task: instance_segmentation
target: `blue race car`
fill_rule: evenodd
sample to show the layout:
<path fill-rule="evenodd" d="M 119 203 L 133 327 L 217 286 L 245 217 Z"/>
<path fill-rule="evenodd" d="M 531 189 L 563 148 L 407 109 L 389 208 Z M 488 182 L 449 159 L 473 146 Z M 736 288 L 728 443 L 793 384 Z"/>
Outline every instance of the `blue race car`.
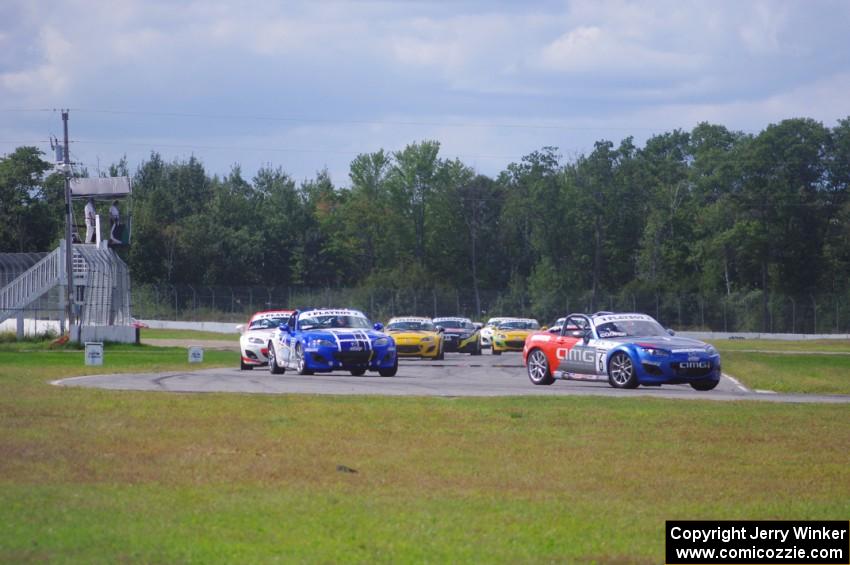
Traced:
<path fill-rule="evenodd" d="M 382 376 L 395 376 L 398 368 L 396 345 L 392 337 L 382 332 L 381 324 L 372 325 L 362 312 L 350 309 L 313 309 L 304 311 L 297 311 L 273 334 L 268 343 L 269 370 L 273 374 L 282 374 L 289 368 L 302 375 L 339 370 L 347 370 L 354 376 L 363 375 L 367 370 L 376 371 Z"/>
<path fill-rule="evenodd" d="M 531 382 L 537 385 L 550 385 L 556 378 L 582 380 L 607 380 L 614 388 L 635 388 L 640 385 L 653 386 L 664 384 L 688 384 L 696 390 L 705 391 L 716 388 L 721 376 L 720 356 L 713 346 L 697 340 L 674 336 L 672 331 L 665 330 L 655 319 L 643 314 L 601 312 L 593 315 L 575 314 L 568 315 L 558 333 L 540 332 L 527 336 L 522 356 Z"/>

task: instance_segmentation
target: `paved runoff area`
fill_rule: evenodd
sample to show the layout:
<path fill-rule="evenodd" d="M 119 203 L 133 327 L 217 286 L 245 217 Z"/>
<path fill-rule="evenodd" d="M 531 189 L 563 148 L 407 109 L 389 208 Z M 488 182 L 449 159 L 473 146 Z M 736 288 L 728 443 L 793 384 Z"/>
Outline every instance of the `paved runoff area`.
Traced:
<path fill-rule="evenodd" d="M 365 395 L 466 397 L 485 396 L 571 396 L 650 397 L 728 401 L 752 400 L 778 402 L 850 403 L 850 396 L 830 395 L 778 394 L 764 391 L 750 391 L 726 375 L 714 391 L 699 392 L 686 385 L 668 385 L 627 390 L 614 389 L 604 382 L 558 380 L 550 386 L 535 386 L 529 381 L 519 353 L 508 353 L 494 357 L 487 349 L 481 356 L 447 353 L 444 361 L 401 359 L 398 374 L 393 377 L 382 377 L 370 372 L 358 378 L 343 371 L 305 376 L 289 371 L 282 375 L 271 375 L 265 367 L 243 372 L 238 367 L 238 354 L 234 354 L 234 368 L 203 369 L 199 367 L 180 371 L 158 373 L 82 376 L 53 381 L 58 386 L 99 388 L 103 389 L 184 393 L 212 392 L 220 393 Z"/>

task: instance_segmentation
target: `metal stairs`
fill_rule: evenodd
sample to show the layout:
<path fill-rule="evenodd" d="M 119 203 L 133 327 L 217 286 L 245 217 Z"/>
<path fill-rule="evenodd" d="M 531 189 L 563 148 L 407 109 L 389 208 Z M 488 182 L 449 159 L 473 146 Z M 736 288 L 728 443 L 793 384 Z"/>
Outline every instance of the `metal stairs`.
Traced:
<path fill-rule="evenodd" d="M 86 244 L 73 244 L 72 268 L 74 293 L 72 299 L 80 312 L 82 325 L 98 325 L 127 324 L 129 319 L 129 297 L 124 295 L 129 292 L 129 280 L 126 266 L 113 251 Z M 48 254 L 0 290 L 0 323 L 17 315 L 50 290 L 66 284 L 65 247 L 61 246 Z"/>
<path fill-rule="evenodd" d="M 28 305 L 57 285 L 64 283 L 63 273 L 64 263 L 64 254 L 60 246 L 0 290 L 0 323 L 14 316 Z"/>

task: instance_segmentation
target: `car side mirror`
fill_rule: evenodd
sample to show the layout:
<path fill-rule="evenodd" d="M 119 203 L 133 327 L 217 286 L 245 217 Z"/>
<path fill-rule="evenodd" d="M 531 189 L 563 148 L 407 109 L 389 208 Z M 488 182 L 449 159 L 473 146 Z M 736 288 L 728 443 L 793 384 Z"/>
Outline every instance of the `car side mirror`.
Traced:
<path fill-rule="evenodd" d="M 481 323 L 473 323 L 473 327 L 474 326 L 476 330 L 480 330 L 483 326 L 483 324 Z"/>
<path fill-rule="evenodd" d="M 242 333 L 243 333 L 245 326 L 244 324 L 240 324 L 235 327 L 237 332 L 241 334 Z"/>
<path fill-rule="evenodd" d="M 384 325 L 379 322 L 376 322 L 373 327 L 376 331 L 380 331 L 383 330 Z"/>
<path fill-rule="evenodd" d="M 586 333 L 584 330 L 573 330 L 569 332 L 570 336 L 578 338 L 584 338 Z"/>
<path fill-rule="evenodd" d="M 669 335 L 674 336 L 676 335 L 675 331 L 669 328 L 666 330 Z"/>
<path fill-rule="evenodd" d="M 441 326 L 437 325 L 436 327 L 436 331 L 439 333 L 443 333 L 444 332 L 444 328 Z"/>

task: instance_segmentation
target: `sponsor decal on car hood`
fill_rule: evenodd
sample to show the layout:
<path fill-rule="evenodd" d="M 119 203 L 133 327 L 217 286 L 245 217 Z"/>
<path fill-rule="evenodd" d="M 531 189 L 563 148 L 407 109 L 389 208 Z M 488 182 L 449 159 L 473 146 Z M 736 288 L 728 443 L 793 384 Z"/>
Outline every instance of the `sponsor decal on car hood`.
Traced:
<path fill-rule="evenodd" d="M 675 352 L 699 352 L 703 353 L 707 351 L 707 344 L 698 340 L 687 338 L 671 336 L 648 336 L 646 337 L 637 337 L 609 338 L 607 341 L 623 344 L 628 343 L 646 345 Z"/>

